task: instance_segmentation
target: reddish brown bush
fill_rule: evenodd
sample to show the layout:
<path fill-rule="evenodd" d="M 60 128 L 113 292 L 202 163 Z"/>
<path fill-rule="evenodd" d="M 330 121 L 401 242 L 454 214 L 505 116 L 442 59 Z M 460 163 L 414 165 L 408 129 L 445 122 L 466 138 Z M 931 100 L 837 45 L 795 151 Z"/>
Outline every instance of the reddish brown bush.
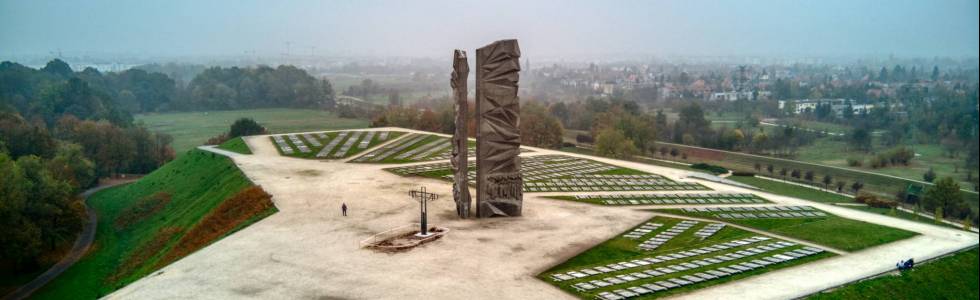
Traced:
<path fill-rule="evenodd" d="M 871 207 L 882 208 L 891 208 L 897 206 L 897 202 L 880 198 L 868 193 L 861 193 L 855 197 L 855 201 L 859 203 L 864 203 Z"/>
<path fill-rule="evenodd" d="M 185 234 L 178 242 L 157 264 L 157 268 L 162 267 L 210 244 L 233 230 L 251 218 L 273 207 L 271 196 L 259 187 L 252 186 L 225 200 Z"/>
<path fill-rule="evenodd" d="M 126 257 L 122 263 L 117 266 L 114 274 L 106 278 L 107 283 L 115 283 L 133 274 L 147 263 L 148 260 L 157 255 L 160 251 L 166 247 L 175 236 L 182 232 L 182 229 L 178 227 L 166 227 L 159 231 L 148 241 L 144 243 Z"/>

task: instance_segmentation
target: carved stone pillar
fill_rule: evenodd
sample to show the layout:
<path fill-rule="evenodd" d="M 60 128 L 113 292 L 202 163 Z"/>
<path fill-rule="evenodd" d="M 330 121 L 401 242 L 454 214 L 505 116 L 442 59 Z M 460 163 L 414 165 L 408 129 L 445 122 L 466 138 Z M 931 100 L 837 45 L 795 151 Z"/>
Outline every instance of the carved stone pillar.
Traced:
<path fill-rule="evenodd" d="M 519 64 L 520 52 L 517 40 L 501 40 L 476 50 L 476 122 L 477 146 L 476 150 L 477 184 L 477 216 L 481 218 L 503 216 L 521 216 L 523 194 L 520 170 L 520 130 L 518 88 L 520 66 Z"/>
<path fill-rule="evenodd" d="M 455 128 L 452 140 L 453 144 L 451 161 L 454 175 L 453 192 L 455 202 L 458 216 L 462 218 L 468 218 L 470 214 L 471 199 L 468 187 L 468 169 L 467 152 L 468 146 L 467 129 L 468 99 L 467 82 L 469 70 L 467 57 L 465 51 L 459 50 L 454 51 L 453 69 L 450 83 L 453 90 L 454 99 L 455 123 Z"/>

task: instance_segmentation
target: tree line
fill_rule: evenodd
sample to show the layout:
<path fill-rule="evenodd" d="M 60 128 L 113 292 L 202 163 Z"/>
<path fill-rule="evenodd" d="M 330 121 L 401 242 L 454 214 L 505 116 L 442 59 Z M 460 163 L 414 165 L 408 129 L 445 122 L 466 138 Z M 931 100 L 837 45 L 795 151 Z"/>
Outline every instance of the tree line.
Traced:
<path fill-rule="evenodd" d="M 153 88 L 140 91 L 128 83 L 128 76 L 143 76 L 138 73 L 102 75 L 93 69 L 74 73 L 66 63 L 56 60 L 37 70 L 8 62 L 0 63 L 0 256 L 0 268 L 31 271 L 47 263 L 43 258 L 65 249 L 73 242 L 84 219 L 84 205 L 76 195 L 83 190 L 96 184 L 99 178 L 122 173 L 148 173 L 174 158 L 170 136 L 151 132 L 141 125 L 133 123 L 131 113 L 123 106 L 133 104 L 142 107 L 155 105 Z M 128 85 L 133 93 L 147 97 L 137 103 L 120 103 L 118 96 L 130 93 L 108 87 Z M 151 82 L 157 79 L 144 78 L 134 81 Z"/>

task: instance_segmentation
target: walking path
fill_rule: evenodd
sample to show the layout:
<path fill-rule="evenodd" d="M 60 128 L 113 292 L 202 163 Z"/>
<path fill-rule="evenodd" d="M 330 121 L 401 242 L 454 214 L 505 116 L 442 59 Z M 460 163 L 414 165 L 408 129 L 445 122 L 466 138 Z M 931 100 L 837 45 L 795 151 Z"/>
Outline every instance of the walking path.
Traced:
<path fill-rule="evenodd" d="M 62 273 L 79 260 L 87 251 L 94 240 L 96 230 L 98 225 L 96 212 L 88 205 L 87 200 L 89 196 L 106 188 L 135 181 L 135 179 L 113 181 L 84 191 L 81 195 L 84 199 L 87 219 L 80 234 L 71 248 L 60 261 L 41 274 L 36 278 L 3 297 L 4 300 L 18 300 L 26 298 Z"/>
<path fill-rule="evenodd" d="M 576 193 L 525 193 L 524 217 L 482 220 L 458 220 L 452 200 L 433 201 L 429 205 L 429 223 L 453 229 L 452 233 L 435 243 L 394 255 L 359 249 L 357 242 L 374 234 L 417 221 L 417 205 L 404 191 L 423 185 L 438 194 L 451 195 L 452 183 L 436 179 L 397 176 L 382 169 L 400 165 L 307 160 L 280 156 L 266 135 L 245 138 L 254 154 L 230 156 L 248 177 L 271 194 L 280 212 L 266 218 L 106 297 L 113 299 L 314 298 L 374 299 L 378 298 L 569 299 L 574 297 L 535 277 L 539 273 L 645 221 L 657 213 L 631 206 L 623 207 L 544 199 L 548 195 Z M 895 262 L 911 257 L 920 261 L 978 244 L 978 235 L 969 232 L 931 225 L 687 177 L 688 171 L 640 163 L 530 147 L 535 155 L 558 154 L 582 158 L 658 174 L 683 182 L 697 182 L 719 192 L 753 193 L 781 205 L 807 205 L 843 217 L 918 232 L 916 237 L 816 261 L 702 289 L 677 297 L 693 299 L 735 298 L 758 299 L 783 299 L 796 298 L 875 275 L 893 268 Z M 340 217 L 340 203 L 348 203 L 349 217 Z M 380 130 L 417 131 L 391 128 L 376 128 Z"/>

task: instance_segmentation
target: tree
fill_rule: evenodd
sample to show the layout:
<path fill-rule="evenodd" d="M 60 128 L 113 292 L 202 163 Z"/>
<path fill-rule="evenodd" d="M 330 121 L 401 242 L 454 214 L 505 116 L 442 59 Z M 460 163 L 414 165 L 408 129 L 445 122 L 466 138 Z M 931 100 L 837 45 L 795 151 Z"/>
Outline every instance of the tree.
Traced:
<path fill-rule="evenodd" d="M 942 178 L 935 182 L 936 183 L 926 189 L 922 202 L 926 209 L 941 208 L 947 213 L 952 213 L 963 200 L 960 194 L 960 186 L 953 178 L 948 176 Z"/>
<path fill-rule="evenodd" d="M 860 127 L 862 128 L 857 128 L 852 131 L 849 136 L 848 139 L 849 144 L 856 149 L 867 152 L 871 149 L 871 136 L 867 128 Z"/>
<path fill-rule="evenodd" d="M 753 164 L 755 165 L 753 166 L 756 172 L 760 172 L 761 170 L 761 164 L 757 162 Z"/>
<path fill-rule="evenodd" d="M 249 118 L 240 118 L 233 123 L 230 128 L 228 134 L 228 138 L 230 139 L 243 136 L 266 134 L 267 132 L 266 128 L 262 126 L 253 119 Z"/>
<path fill-rule="evenodd" d="M 923 180 L 927 182 L 933 182 L 937 176 L 932 167 L 930 167 L 923 175 Z"/>
<path fill-rule="evenodd" d="M 632 140 L 627 139 L 623 134 L 616 130 L 610 129 L 604 129 L 598 136 L 596 140 L 596 155 L 625 159 L 629 158 L 638 151 Z"/>
<path fill-rule="evenodd" d="M 804 174 L 804 179 L 812 183 L 814 180 L 814 172 L 812 171 L 806 171 Z"/>
<path fill-rule="evenodd" d="M 521 132 L 521 143 L 531 146 L 555 149 L 561 147 L 562 142 L 563 130 L 561 123 L 557 118 L 547 112 L 544 107 L 533 102 L 528 102 L 523 105 L 520 112 L 521 116 L 520 128 Z"/>
<path fill-rule="evenodd" d="M 859 181 L 856 181 L 852 183 L 851 188 L 854 194 L 856 194 L 862 189 L 864 185 L 863 183 Z"/>
<path fill-rule="evenodd" d="M 831 175 L 829 174 L 825 174 L 823 177 L 822 182 L 824 185 L 826 187 L 824 188 L 829 190 L 829 186 L 832 182 L 833 184 L 833 179 Z"/>
<path fill-rule="evenodd" d="M 73 192 L 76 193 L 80 192 L 84 189 L 93 186 L 97 180 L 95 172 L 95 165 L 91 160 L 84 156 L 83 150 L 80 145 L 72 143 L 62 143 L 54 157 L 47 164 L 47 168 L 56 179 L 67 182 L 73 187 Z"/>
<path fill-rule="evenodd" d="M 0 152 L 0 196 L 0 235 L 0 256 L 14 265 L 17 270 L 33 263 L 34 258 L 41 254 L 40 230 L 24 212 L 27 206 L 27 202 L 30 195 L 28 190 L 29 182 L 23 170 L 5 152 Z"/>
<path fill-rule="evenodd" d="M 774 166 L 771 164 L 767 164 L 766 167 L 767 172 L 771 175 L 769 176 L 773 175 L 774 170 Z"/>
<path fill-rule="evenodd" d="M 801 174 L 800 170 L 794 169 L 791 172 L 790 176 L 796 179 L 800 179 L 801 175 Z"/>
<path fill-rule="evenodd" d="M 787 173 L 787 169 L 785 168 L 780 168 L 779 173 L 780 176 L 785 180 Z"/>

